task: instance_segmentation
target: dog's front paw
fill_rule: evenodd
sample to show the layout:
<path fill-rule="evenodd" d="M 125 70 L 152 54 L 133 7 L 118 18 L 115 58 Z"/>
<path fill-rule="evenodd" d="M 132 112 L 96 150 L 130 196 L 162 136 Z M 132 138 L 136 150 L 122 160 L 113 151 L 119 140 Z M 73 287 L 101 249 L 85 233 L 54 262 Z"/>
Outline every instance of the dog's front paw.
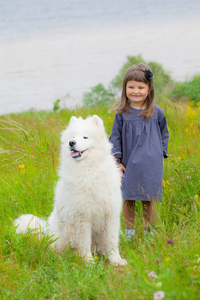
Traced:
<path fill-rule="evenodd" d="M 120 259 L 116 261 L 116 266 L 125 266 L 127 263 L 126 259 Z"/>
<path fill-rule="evenodd" d="M 109 257 L 110 263 L 114 265 L 115 266 L 125 266 L 127 263 L 128 262 L 124 259 L 123 259 L 118 255 L 110 255 Z"/>

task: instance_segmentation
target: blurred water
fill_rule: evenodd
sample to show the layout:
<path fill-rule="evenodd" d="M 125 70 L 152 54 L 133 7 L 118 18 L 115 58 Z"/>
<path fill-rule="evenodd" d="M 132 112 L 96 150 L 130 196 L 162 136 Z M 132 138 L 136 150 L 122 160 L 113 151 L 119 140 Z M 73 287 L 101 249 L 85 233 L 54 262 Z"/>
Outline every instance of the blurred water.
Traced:
<path fill-rule="evenodd" d="M 108 0 L 95 1 L 89 0 L 9 0 L 0 0 L 0 114 L 22 111 L 32 108 L 37 109 L 52 109 L 54 101 L 59 98 L 62 100 L 62 106 L 73 107 L 81 103 L 82 93 L 89 90 L 89 88 L 101 82 L 107 86 L 115 76 L 126 59 L 126 55 L 136 55 L 141 54 L 145 60 L 154 60 L 162 64 L 176 80 L 184 80 L 200 73 L 200 0 L 170 0 L 166 1 L 156 0 L 118 0 L 114 1 Z"/>

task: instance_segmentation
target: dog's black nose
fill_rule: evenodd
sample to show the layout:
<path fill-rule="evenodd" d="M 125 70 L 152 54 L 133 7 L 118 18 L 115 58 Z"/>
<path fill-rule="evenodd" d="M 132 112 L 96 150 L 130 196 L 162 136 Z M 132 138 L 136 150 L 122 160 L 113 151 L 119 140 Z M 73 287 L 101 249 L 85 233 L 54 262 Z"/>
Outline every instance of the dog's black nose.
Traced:
<path fill-rule="evenodd" d="M 70 142 L 69 140 L 69 146 L 72 147 L 76 144 L 76 141 L 75 140 L 71 140 Z"/>

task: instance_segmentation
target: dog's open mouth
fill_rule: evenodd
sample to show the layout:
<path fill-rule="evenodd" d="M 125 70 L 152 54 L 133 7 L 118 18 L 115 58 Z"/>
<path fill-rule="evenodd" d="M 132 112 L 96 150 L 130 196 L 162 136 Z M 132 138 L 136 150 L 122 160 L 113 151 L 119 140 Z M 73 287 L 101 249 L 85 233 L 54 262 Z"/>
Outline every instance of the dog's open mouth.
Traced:
<path fill-rule="evenodd" d="M 81 151 L 71 150 L 71 153 L 70 154 L 72 158 L 77 158 L 82 156 L 82 154 L 87 150 Z"/>

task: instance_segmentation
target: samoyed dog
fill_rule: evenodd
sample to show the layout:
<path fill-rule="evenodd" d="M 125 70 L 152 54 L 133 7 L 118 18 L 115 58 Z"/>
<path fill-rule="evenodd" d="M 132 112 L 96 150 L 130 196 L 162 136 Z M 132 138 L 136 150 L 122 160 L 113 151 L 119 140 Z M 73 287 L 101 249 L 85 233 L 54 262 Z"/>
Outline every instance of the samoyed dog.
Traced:
<path fill-rule="evenodd" d="M 97 253 L 108 256 L 110 262 L 115 265 L 120 266 L 126 265 L 126 260 L 120 257 L 118 246 L 120 225 L 120 214 L 122 202 L 121 189 L 121 175 L 114 158 L 111 153 L 111 145 L 107 138 L 103 122 L 98 116 L 95 115 L 84 120 L 81 118 L 72 117 L 67 128 L 61 133 L 61 151 L 59 173 L 59 178 L 55 189 L 54 208 L 47 221 L 32 215 L 22 215 L 13 222 L 16 227 L 16 233 L 25 232 L 29 229 L 34 229 L 38 234 L 39 239 L 45 234 L 53 236 L 56 240 L 51 244 L 59 251 L 69 245 L 77 250 L 81 256 L 88 260 L 92 260 L 92 254 Z"/>

